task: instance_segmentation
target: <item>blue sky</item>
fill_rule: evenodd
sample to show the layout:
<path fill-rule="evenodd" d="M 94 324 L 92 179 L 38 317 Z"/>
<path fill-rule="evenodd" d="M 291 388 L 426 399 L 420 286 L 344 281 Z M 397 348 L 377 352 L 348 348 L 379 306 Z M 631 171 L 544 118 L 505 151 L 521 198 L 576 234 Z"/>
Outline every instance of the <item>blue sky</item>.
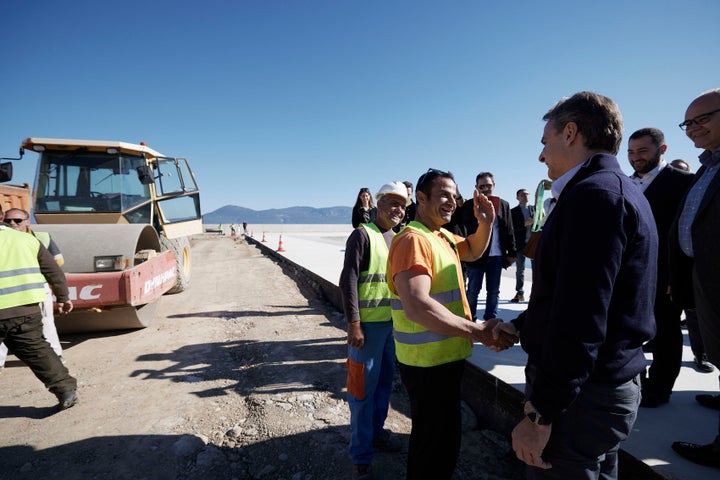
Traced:
<path fill-rule="evenodd" d="M 515 204 L 515 191 L 522 187 L 532 190 L 548 171 L 538 161 L 544 114 L 559 98 L 587 89 L 612 97 L 623 112 L 626 137 L 638 128 L 653 126 L 663 129 L 669 147 L 665 159 L 684 158 L 696 169 L 699 152 L 678 128 L 689 102 L 702 91 L 720 86 L 719 31 L 720 2 L 709 0 L 571 2 L 567 1 L 279 1 L 98 1 L 4 0 L 0 6 L 0 156 L 15 156 L 22 139 L 31 136 L 145 142 L 166 155 L 188 157 L 201 189 L 203 214 L 229 204 L 258 210 L 300 205 L 322 207 L 353 204 L 360 186 L 376 191 L 385 181 L 415 180 L 430 167 L 454 172 L 462 194 L 469 197 L 478 171 L 495 173 L 498 195 Z M 14 183 L 33 182 L 36 155 L 30 152 L 15 167 Z M 625 172 L 630 173 L 624 141 L 619 156 Z"/>

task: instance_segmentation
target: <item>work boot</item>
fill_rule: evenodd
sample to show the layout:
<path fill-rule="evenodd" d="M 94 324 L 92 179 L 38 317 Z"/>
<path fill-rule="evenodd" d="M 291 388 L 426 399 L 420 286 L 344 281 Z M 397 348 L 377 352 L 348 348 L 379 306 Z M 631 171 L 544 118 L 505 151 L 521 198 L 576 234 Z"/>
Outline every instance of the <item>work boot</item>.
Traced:
<path fill-rule="evenodd" d="M 402 443 L 400 439 L 392 434 L 389 430 L 385 429 L 380 436 L 376 436 L 373 440 L 372 445 L 376 451 L 388 452 L 392 453 L 400 451 L 402 447 Z"/>
<path fill-rule="evenodd" d="M 520 303 L 525 301 L 524 296 L 523 294 L 518 293 L 509 301 L 512 303 Z"/>
<path fill-rule="evenodd" d="M 59 402 L 58 407 L 59 411 L 67 409 L 75 405 L 78 401 L 78 396 L 76 390 L 72 390 L 60 394 L 56 394 Z"/>

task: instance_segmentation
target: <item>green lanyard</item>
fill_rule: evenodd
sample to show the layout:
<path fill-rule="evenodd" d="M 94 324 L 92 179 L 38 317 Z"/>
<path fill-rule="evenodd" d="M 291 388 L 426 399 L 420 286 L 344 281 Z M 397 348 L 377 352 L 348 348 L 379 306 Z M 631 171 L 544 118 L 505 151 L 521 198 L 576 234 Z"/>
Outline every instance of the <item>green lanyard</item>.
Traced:
<path fill-rule="evenodd" d="M 535 210 L 533 218 L 532 232 L 537 232 L 541 231 L 544 220 L 544 214 L 543 210 L 544 202 L 544 194 L 545 190 L 551 188 L 551 180 L 541 180 L 537 187 L 536 191 L 535 200 Z"/>

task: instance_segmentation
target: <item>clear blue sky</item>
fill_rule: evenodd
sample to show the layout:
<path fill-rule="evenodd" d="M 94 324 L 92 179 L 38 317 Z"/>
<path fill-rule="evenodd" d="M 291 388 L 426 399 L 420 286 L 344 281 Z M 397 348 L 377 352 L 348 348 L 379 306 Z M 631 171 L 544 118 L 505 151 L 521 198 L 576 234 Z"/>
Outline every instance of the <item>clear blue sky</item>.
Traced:
<path fill-rule="evenodd" d="M 299 205 L 325 207 L 353 204 L 360 186 L 376 190 L 388 180 L 415 180 L 429 167 L 454 171 L 464 197 L 470 195 L 478 171 L 495 173 L 498 194 L 514 205 L 517 188 L 533 189 L 548 171 L 538 161 L 544 114 L 559 98 L 590 89 L 615 99 L 625 119 L 625 137 L 640 127 L 653 126 L 665 131 L 668 148 L 666 159 L 685 158 L 697 169 L 699 152 L 678 128 L 688 103 L 701 92 L 720 85 L 720 2 L 713 0 L 606 1 L 597 2 L 366 0 L 145 1 L 3 0 L 0 6 L 0 156 L 15 156 L 21 140 L 30 136 L 145 142 L 166 155 L 188 157 L 201 189 L 203 214 L 229 204 L 260 210 Z M 14 183 L 33 182 L 36 155 L 30 152 L 16 165 Z M 625 172 L 630 173 L 624 141 L 619 156 Z"/>

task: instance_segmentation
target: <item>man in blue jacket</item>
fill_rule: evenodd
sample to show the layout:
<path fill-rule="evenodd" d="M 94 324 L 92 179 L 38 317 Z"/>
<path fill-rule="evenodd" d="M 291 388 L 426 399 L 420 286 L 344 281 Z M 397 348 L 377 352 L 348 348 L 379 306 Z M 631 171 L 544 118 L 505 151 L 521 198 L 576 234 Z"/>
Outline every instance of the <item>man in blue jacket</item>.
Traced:
<path fill-rule="evenodd" d="M 630 434 L 640 402 L 640 374 L 647 364 L 641 347 L 655 332 L 653 310 L 656 270 L 658 243 L 656 227 L 650 207 L 642 193 L 621 170 L 616 155 L 621 142 L 622 120 L 618 107 L 611 99 L 591 92 L 581 92 L 559 102 L 542 118 L 547 122 L 542 139 L 543 148 L 539 160 L 547 165 L 556 204 L 544 225 L 537 247 L 533 267 L 533 287 L 527 310 L 511 324 L 518 328 L 523 349 L 527 352 L 525 417 L 514 429 L 512 435 L 513 448 L 518 458 L 528 465 L 528 478 L 541 479 L 597 478 L 617 479 L 617 454 L 619 443 Z"/>

